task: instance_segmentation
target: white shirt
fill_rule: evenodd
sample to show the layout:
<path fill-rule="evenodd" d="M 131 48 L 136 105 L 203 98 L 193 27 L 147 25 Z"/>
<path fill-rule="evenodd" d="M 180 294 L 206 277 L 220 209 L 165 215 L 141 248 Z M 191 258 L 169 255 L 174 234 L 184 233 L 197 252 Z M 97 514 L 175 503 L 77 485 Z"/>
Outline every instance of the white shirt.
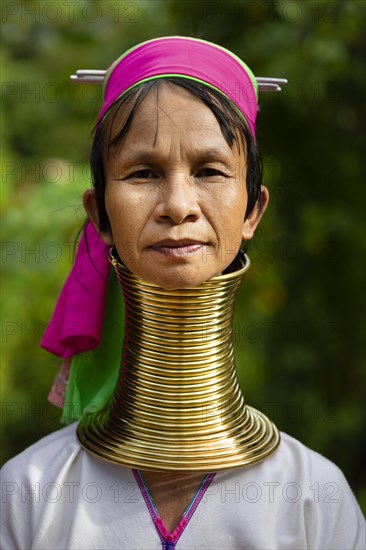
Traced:
<path fill-rule="evenodd" d="M 177 550 L 205 549 L 216 550 L 232 549 L 285 550 L 365 549 L 365 521 L 350 488 L 341 471 L 332 463 L 282 432 L 280 446 L 274 454 L 263 462 L 252 466 L 217 473 L 207 490 L 176 545 Z M 131 469 L 112 464 L 97 458 L 81 448 L 76 436 L 76 422 L 44 438 L 7 463 L 2 470 L 2 509 L 1 546 L 2 550 L 55 549 L 96 549 L 161 550 L 162 544 L 138 485 Z"/>

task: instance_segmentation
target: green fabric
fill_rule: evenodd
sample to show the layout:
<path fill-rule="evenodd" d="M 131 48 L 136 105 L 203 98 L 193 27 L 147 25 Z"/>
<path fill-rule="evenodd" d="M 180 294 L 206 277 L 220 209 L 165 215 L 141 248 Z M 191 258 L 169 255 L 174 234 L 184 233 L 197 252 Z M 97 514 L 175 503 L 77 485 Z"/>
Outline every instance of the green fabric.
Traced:
<path fill-rule="evenodd" d="M 105 405 L 112 394 L 117 382 L 121 360 L 121 356 L 124 333 L 124 306 L 123 295 L 113 269 L 111 268 L 108 282 L 101 343 L 95 350 L 74 356 L 72 360 L 61 422 L 68 423 L 79 420 L 87 413 L 99 410 Z"/>

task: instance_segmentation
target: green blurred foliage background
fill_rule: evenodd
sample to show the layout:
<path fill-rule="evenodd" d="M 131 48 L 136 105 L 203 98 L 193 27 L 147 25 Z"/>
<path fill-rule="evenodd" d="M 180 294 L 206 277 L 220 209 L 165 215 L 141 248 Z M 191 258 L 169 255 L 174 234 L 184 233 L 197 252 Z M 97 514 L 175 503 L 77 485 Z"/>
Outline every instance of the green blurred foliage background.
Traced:
<path fill-rule="evenodd" d="M 257 76 L 285 77 L 290 81 L 281 94 L 262 94 L 257 133 L 265 163 L 265 182 L 272 194 L 269 207 L 249 251 L 253 266 L 239 294 L 234 327 L 238 372 L 247 401 L 267 413 L 281 429 L 334 461 L 344 472 L 365 511 L 366 507 L 365 451 L 363 444 L 365 371 L 363 362 L 365 349 L 364 282 L 365 269 L 364 184 L 364 43 L 365 1 L 322 1 L 146 0 L 124 1 L 2 1 L 2 82 L 1 127 L 2 135 L 2 359 L 2 463 L 52 430 L 59 429 L 60 412 L 46 401 L 60 361 L 40 349 L 39 342 L 71 264 L 74 239 L 83 221 L 82 192 L 90 183 L 88 165 L 91 131 L 101 103 L 101 91 L 96 85 L 72 86 L 67 77 L 79 68 L 105 68 L 129 46 L 160 35 L 189 35 L 217 42 L 242 56 Z"/>

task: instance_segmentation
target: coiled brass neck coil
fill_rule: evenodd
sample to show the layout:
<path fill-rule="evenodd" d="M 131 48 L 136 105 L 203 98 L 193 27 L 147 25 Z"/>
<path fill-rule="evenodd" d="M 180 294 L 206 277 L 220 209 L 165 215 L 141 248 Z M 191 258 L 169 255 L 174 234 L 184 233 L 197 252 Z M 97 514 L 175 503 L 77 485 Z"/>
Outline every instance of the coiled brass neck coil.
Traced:
<path fill-rule="evenodd" d="M 131 273 L 111 251 L 110 258 L 122 287 L 125 301 L 125 338 L 119 379 L 111 400 L 102 411 L 85 416 L 78 426 L 77 434 L 81 444 L 89 451 L 106 460 L 125 466 L 154 471 L 215 471 L 249 465 L 263 460 L 274 452 L 280 441 L 279 432 L 272 422 L 258 411 L 246 405 L 236 375 L 232 335 L 232 321 L 237 290 L 250 264 L 248 257 L 242 253 L 239 270 L 218 276 L 194 288 L 173 290 L 165 290 Z"/>

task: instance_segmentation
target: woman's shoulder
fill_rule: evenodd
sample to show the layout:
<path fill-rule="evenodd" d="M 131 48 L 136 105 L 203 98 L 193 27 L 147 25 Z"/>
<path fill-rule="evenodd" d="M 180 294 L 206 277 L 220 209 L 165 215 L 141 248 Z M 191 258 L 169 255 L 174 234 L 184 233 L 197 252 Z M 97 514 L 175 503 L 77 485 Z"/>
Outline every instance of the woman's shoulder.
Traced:
<path fill-rule="evenodd" d="M 286 433 L 281 432 L 281 441 L 277 450 L 269 460 L 263 462 L 263 476 L 271 472 L 276 474 L 277 478 L 282 480 L 287 483 L 300 483 L 304 487 L 310 488 L 314 487 L 314 491 L 321 486 L 330 493 L 332 485 L 335 492 L 342 487 L 348 487 L 347 481 L 341 469 L 333 462 L 318 452 L 310 448 L 295 438 Z"/>
<path fill-rule="evenodd" d="M 237 504 L 229 509 L 231 514 L 238 513 L 238 522 L 243 512 L 239 504 L 249 505 L 258 523 L 265 518 L 273 518 L 267 530 L 277 541 L 282 540 L 275 547 L 285 547 L 283 540 L 289 541 L 292 535 L 297 539 L 292 548 L 342 548 L 363 549 L 365 538 L 365 522 L 352 490 L 340 468 L 328 459 L 289 435 L 281 431 L 281 440 L 277 450 L 263 461 L 251 466 L 220 473 L 215 478 L 215 487 L 210 490 L 216 495 L 220 502 L 233 501 Z M 271 541 L 266 541 L 261 547 L 270 547 Z"/>
<path fill-rule="evenodd" d="M 329 512 L 333 507 L 339 510 L 352 509 L 359 510 L 354 494 L 345 476 L 339 467 L 333 462 L 286 433 L 281 432 L 281 440 L 277 449 L 272 455 L 261 462 L 237 470 L 225 471 L 216 476 L 216 482 L 238 482 L 241 491 L 252 491 L 256 495 L 276 495 L 281 503 L 295 503 L 299 506 L 304 505 L 309 510 L 313 508 L 317 514 L 322 504 Z"/>
<path fill-rule="evenodd" d="M 80 450 L 80 445 L 77 439 L 76 432 L 77 423 L 73 423 L 65 427 L 49 434 L 27 448 L 4 464 L 1 471 L 3 477 L 13 473 L 18 475 L 22 472 L 24 476 L 30 470 L 37 472 L 46 469 L 54 471 L 56 467 L 77 454 Z"/>
<path fill-rule="evenodd" d="M 224 471 L 219 475 L 224 476 L 235 476 L 244 480 L 244 481 L 252 479 L 261 480 L 275 479 L 283 483 L 302 482 L 310 483 L 318 481 L 324 483 L 339 482 L 343 483 L 345 479 L 344 475 L 339 467 L 330 460 L 322 455 L 318 452 L 311 449 L 293 437 L 284 432 L 280 432 L 281 439 L 278 447 L 271 456 L 267 457 L 262 461 L 254 464 L 237 469 Z"/>
<path fill-rule="evenodd" d="M 315 475 L 322 476 L 331 474 L 338 477 L 339 476 L 343 477 L 343 473 L 337 465 L 317 451 L 313 450 L 295 438 L 284 432 L 281 432 L 281 442 L 278 451 L 278 460 L 285 464 L 289 471 L 298 472 L 296 473 L 302 472 L 304 476 L 311 477 Z"/>

